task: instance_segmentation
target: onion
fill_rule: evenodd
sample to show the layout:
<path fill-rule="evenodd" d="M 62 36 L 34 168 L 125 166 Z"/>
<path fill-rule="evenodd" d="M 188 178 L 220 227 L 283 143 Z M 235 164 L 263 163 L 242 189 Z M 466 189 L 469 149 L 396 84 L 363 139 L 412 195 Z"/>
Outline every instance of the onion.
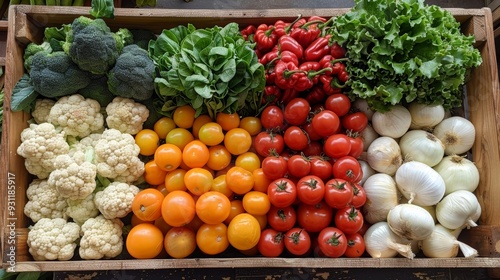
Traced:
<path fill-rule="evenodd" d="M 440 174 L 443 179 L 445 183 L 446 188 L 445 195 L 453 192 L 459 190 L 466 190 L 471 192 L 475 191 L 479 184 L 480 179 L 478 170 L 475 164 L 471 161 L 464 157 L 456 155 L 451 155 L 443 158 L 440 163 L 433 167 Z"/>
<path fill-rule="evenodd" d="M 371 120 L 374 113 L 374 112 L 370 107 L 365 99 L 357 98 L 352 104 L 352 108 L 356 109 L 356 111 L 359 111 L 364 113 L 368 119 L 369 120 Z"/>
<path fill-rule="evenodd" d="M 363 185 L 367 179 L 368 178 L 372 175 L 376 174 L 377 172 L 372 168 L 370 166 L 365 160 L 358 159 L 358 161 L 361 167 L 363 176 L 360 182 L 361 185 Z"/>
<path fill-rule="evenodd" d="M 433 218 L 429 212 L 420 206 L 409 204 L 399 204 L 390 210 L 387 217 L 387 222 L 392 231 L 399 236 L 408 240 L 422 240 L 429 237 L 432 233 L 435 224 Z"/>
<path fill-rule="evenodd" d="M 434 128 L 433 133 L 436 137 L 440 139 L 445 146 L 445 155 L 463 154 L 470 150 L 474 144 L 475 138 L 475 129 L 473 124 L 468 120 L 462 117 L 458 116 L 454 116 L 445 119 L 441 122 Z"/>
<path fill-rule="evenodd" d="M 476 196 L 471 192 L 463 190 L 459 190 L 451 193 L 444 197 L 436 206 L 436 216 L 439 223 L 449 229 L 457 229 L 465 227 L 469 228 L 477 226 L 476 222 L 479 218 L 481 214 L 481 208 Z"/>
<path fill-rule="evenodd" d="M 363 212 L 365 220 L 369 223 L 373 224 L 382 221 L 386 221 L 389 211 L 394 207 L 399 204 L 399 196 L 394 179 L 389 175 L 382 173 L 378 173 L 368 177 L 363 185 L 363 187 L 366 193 L 367 199 L 363 207 Z"/>
<path fill-rule="evenodd" d="M 406 257 L 406 258 L 413 259 L 415 255 L 412 251 L 411 244 L 406 241 L 395 234 L 390 228 L 387 222 L 378 222 L 369 227 L 364 236 L 366 251 L 372 258 L 389 258 L 397 256 L 399 254 Z"/>
<path fill-rule="evenodd" d="M 372 119 L 372 123 L 373 127 L 378 134 L 382 136 L 386 136 L 394 138 L 398 138 L 404 135 L 408 130 L 411 124 L 411 115 L 409 111 L 404 106 L 400 105 L 393 105 L 389 111 L 383 113 L 378 111 L 373 114 Z"/>
<path fill-rule="evenodd" d="M 412 102 L 408 107 L 408 109 L 411 115 L 411 122 L 410 129 L 419 129 L 423 130 L 430 131 L 445 118 L 445 111 L 442 105 L 431 105 L 421 104 L 416 102 Z"/>
<path fill-rule="evenodd" d="M 427 238 L 421 241 L 421 250 L 426 257 L 435 258 L 451 258 L 457 256 L 460 248 L 465 258 L 469 258 L 476 257 L 478 254 L 477 250 L 462 242 L 458 241 L 455 233 L 439 224 L 437 224 L 434 229 L 431 235 Z"/>
<path fill-rule="evenodd" d="M 369 165 L 375 170 L 379 172 L 384 173 L 391 175 L 395 174 L 397 169 L 400 167 L 403 161 L 400 148 L 398 143 L 394 139 L 390 137 L 381 136 L 373 141 L 367 150 L 366 159 Z"/>
<path fill-rule="evenodd" d="M 359 135 L 361 138 L 363 142 L 363 151 L 367 151 L 368 148 L 374 140 L 378 138 L 380 135 L 374 130 L 372 125 L 368 124 L 365 129 L 363 129 L 361 133 Z"/>
<path fill-rule="evenodd" d="M 444 196 L 445 188 L 445 184 L 442 178 L 434 169 L 423 163 L 415 161 L 411 161 L 402 164 L 395 174 L 395 179 L 398 188 L 407 199 L 410 204 L 415 204 L 421 206 L 429 206 L 437 204 Z"/>
<path fill-rule="evenodd" d="M 440 140 L 435 136 L 427 131 L 421 130 L 410 130 L 401 137 L 399 144 L 402 154 L 405 159 L 424 163 L 431 167 L 437 165 L 442 159 L 444 155 L 444 146 Z"/>

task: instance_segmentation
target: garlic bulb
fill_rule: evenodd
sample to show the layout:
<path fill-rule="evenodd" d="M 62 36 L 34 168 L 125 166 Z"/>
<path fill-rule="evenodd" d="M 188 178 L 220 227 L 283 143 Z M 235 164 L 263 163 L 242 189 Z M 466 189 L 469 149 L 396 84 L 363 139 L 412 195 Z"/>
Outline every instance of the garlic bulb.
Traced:
<path fill-rule="evenodd" d="M 363 186 L 366 193 L 367 199 L 363 207 L 363 212 L 365 220 L 369 223 L 373 224 L 380 221 L 386 221 L 389 211 L 398 204 L 399 196 L 394 179 L 389 175 L 382 173 L 377 173 L 367 178 Z"/>
<path fill-rule="evenodd" d="M 442 105 L 429 105 L 413 102 L 407 107 L 411 115 L 411 122 L 410 129 L 419 129 L 423 130 L 430 131 L 445 118 L 445 110 Z"/>
<path fill-rule="evenodd" d="M 462 117 L 458 116 L 454 116 L 445 119 L 441 122 L 434 128 L 433 133 L 436 137 L 440 139 L 445 146 L 445 155 L 463 154 L 472 148 L 475 140 L 475 128 L 473 124 L 468 120 Z"/>
<path fill-rule="evenodd" d="M 387 218 L 387 222 L 392 231 L 399 236 L 408 240 L 423 240 L 431 235 L 435 225 L 434 220 L 430 213 L 422 207 L 411 204 L 399 204 L 389 211 Z"/>
<path fill-rule="evenodd" d="M 409 111 L 404 106 L 400 105 L 393 105 L 388 112 L 381 112 L 377 111 L 373 114 L 372 119 L 372 123 L 373 127 L 378 134 L 382 136 L 386 136 L 394 138 L 398 138 L 404 135 L 408 130 L 411 124 L 411 115 Z"/>
<path fill-rule="evenodd" d="M 364 113 L 367 116 L 368 120 L 371 120 L 374 113 L 374 112 L 370 107 L 365 99 L 359 98 L 358 98 L 352 103 L 351 107 L 357 111 L 360 111 Z"/>
<path fill-rule="evenodd" d="M 372 142 L 380 136 L 373 128 L 372 125 L 368 124 L 364 130 L 360 133 L 359 138 L 360 136 L 363 142 L 363 151 L 367 151 L 368 148 Z"/>
<path fill-rule="evenodd" d="M 444 155 L 444 146 L 440 140 L 435 136 L 427 131 L 421 130 L 410 130 L 401 137 L 399 144 L 403 157 L 408 160 L 416 161 L 424 163 L 431 167 L 437 165 L 442 159 Z"/>
<path fill-rule="evenodd" d="M 431 236 L 421 241 L 420 244 L 421 250 L 426 257 L 435 258 L 451 258 L 457 256 L 460 248 L 465 258 L 477 257 L 478 253 L 477 250 L 466 244 L 462 242 L 458 241 L 456 235 L 450 230 L 446 228 L 439 224 L 437 224 L 432 232 Z"/>
<path fill-rule="evenodd" d="M 446 195 L 455 191 L 460 190 L 466 190 L 472 192 L 478 187 L 480 179 L 478 170 L 476 166 L 473 162 L 466 158 L 461 156 L 455 155 L 446 156 L 442 159 L 440 163 L 433 167 L 441 176 L 443 178 L 446 187 L 445 194 Z"/>
<path fill-rule="evenodd" d="M 369 165 L 376 171 L 390 175 L 394 175 L 396 171 L 401 165 L 403 161 L 400 148 L 398 143 L 394 139 L 390 137 L 381 136 L 373 141 L 368 148 L 366 156 L 366 159 Z"/>
<path fill-rule="evenodd" d="M 449 229 L 456 229 L 464 227 L 474 227 L 478 225 L 475 222 L 479 219 L 481 212 L 481 208 L 476 196 L 471 192 L 463 190 L 459 190 L 451 193 L 444 197 L 436 206 L 436 216 L 439 223 Z"/>
<path fill-rule="evenodd" d="M 367 179 L 368 178 L 372 175 L 376 174 L 377 172 L 364 160 L 358 159 L 358 161 L 361 167 L 363 176 L 362 177 L 361 181 L 359 182 L 362 186 L 364 184 Z"/>
<path fill-rule="evenodd" d="M 445 188 L 445 184 L 442 178 L 434 169 L 423 163 L 415 161 L 411 161 L 402 164 L 395 174 L 395 179 L 398 188 L 407 199 L 410 204 L 415 204 L 421 206 L 429 206 L 437 204 L 444 196 Z"/>
<path fill-rule="evenodd" d="M 378 222 L 369 227 L 364 236 L 366 251 L 372 258 L 389 258 L 394 257 L 400 254 L 406 257 L 406 258 L 413 259 L 415 255 L 412 251 L 411 246 L 409 243 L 398 236 L 393 232 L 391 230 L 387 222 Z"/>

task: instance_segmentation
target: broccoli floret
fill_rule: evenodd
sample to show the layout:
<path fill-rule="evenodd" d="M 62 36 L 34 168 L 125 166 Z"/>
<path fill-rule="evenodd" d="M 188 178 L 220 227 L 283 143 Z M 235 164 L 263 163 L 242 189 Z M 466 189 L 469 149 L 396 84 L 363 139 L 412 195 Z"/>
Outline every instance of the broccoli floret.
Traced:
<path fill-rule="evenodd" d="M 37 52 L 32 57 L 30 76 L 35 91 L 48 98 L 52 98 L 72 94 L 85 87 L 90 83 L 90 80 L 88 72 L 81 70 L 71 59 L 65 52 L 61 51 L 51 53 L 45 52 Z"/>
<path fill-rule="evenodd" d="M 73 21 L 71 27 L 71 31 L 67 33 L 66 42 L 63 47 L 65 51 L 80 68 L 95 74 L 104 74 L 114 65 L 120 53 L 120 47 L 123 43 L 118 35 L 112 32 L 103 19 L 92 19 L 84 16 L 80 16 Z"/>
<path fill-rule="evenodd" d="M 116 32 L 114 34 L 116 39 L 118 43 L 118 49 L 120 53 L 121 53 L 124 47 L 133 43 L 134 37 L 133 33 L 128 29 L 126 28 L 121 28 Z"/>
<path fill-rule="evenodd" d="M 148 47 L 150 40 L 154 40 L 156 39 L 156 35 L 152 31 L 143 29 L 132 29 L 134 30 L 130 30 L 133 35 L 133 43 L 146 50 L 148 50 Z"/>
<path fill-rule="evenodd" d="M 29 72 L 31 68 L 31 66 L 33 55 L 39 52 L 44 52 L 51 53 L 52 49 L 49 43 L 45 41 L 41 44 L 33 43 L 29 43 L 25 49 L 23 58 L 24 60 L 24 65 L 25 69 Z"/>
<path fill-rule="evenodd" d="M 110 91 L 114 94 L 121 97 L 130 98 L 141 101 L 149 99 L 154 92 L 154 74 L 155 68 L 153 60 L 149 56 L 147 51 L 134 44 L 124 47 L 122 54 L 118 58 L 115 65 L 108 73 L 108 86 Z"/>
<path fill-rule="evenodd" d="M 115 95 L 109 91 L 107 83 L 108 80 L 106 75 L 102 75 L 95 77 L 91 78 L 91 81 L 88 86 L 77 92 L 86 98 L 96 99 L 102 107 L 106 107 L 113 99 Z"/>

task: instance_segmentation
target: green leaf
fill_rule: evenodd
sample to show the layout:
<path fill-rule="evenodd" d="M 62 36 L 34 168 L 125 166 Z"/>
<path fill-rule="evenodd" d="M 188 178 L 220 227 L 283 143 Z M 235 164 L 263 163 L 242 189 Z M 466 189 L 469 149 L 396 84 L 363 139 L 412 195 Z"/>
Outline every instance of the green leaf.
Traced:
<path fill-rule="evenodd" d="M 114 1 L 112 0 L 92 0 L 91 3 L 91 7 L 90 14 L 96 18 L 108 18 L 113 19 L 114 17 Z"/>
<path fill-rule="evenodd" d="M 36 99 L 39 94 L 35 91 L 30 78 L 28 74 L 24 74 L 21 78 L 16 84 L 13 90 L 10 107 L 12 111 L 17 112 L 17 111 L 28 110 Z"/>
<path fill-rule="evenodd" d="M 40 278 L 41 272 L 21 272 L 16 278 L 16 280 L 36 280 Z"/>
<path fill-rule="evenodd" d="M 229 59 L 224 65 L 222 71 L 219 75 L 219 78 L 224 82 L 228 82 L 235 76 L 236 72 L 236 63 L 234 59 Z"/>

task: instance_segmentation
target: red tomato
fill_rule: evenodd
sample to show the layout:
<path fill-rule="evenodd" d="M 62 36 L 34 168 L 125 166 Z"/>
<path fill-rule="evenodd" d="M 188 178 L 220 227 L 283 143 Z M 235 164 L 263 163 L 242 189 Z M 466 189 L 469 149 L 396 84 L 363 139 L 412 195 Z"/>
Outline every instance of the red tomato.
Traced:
<path fill-rule="evenodd" d="M 338 158 L 333 165 L 333 178 L 343 179 L 355 183 L 359 182 L 362 178 L 363 174 L 361 166 L 359 162 L 354 157 L 348 156 L 343 156 L 345 157 Z"/>
<path fill-rule="evenodd" d="M 299 178 L 306 176 L 310 173 L 311 165 L 310 158 L 306 156 L 303 154 L 300 155 L 298 154 L 294 155 L 292 155 L 287 161 L 287 165 L 288 173 L 292 176 Z"/>
<path fill-rule="evenodd" d="M 336 227 L 346 234 L 352 234 L 357 232 L 363 227 L 364 220 L 363 216 L 360 210 L 352 206 L 349 206 L 338 210 L 335 215 L 334 219 Z"/>
<path fill-rule="evenodd" d="M 296 222 L 297 218 L 296 212 L 293 206 L 281 207 L 271 206 L 271 208 L 267 214 L 267 221 L 270 227 L 277 231 L 284 232 L 289 230 L 294 227 Z"/>
<path fill-rule="evenodd" d="M 350 138 L 346 135 L 341 133 L 337 133 L 329 136 L 325 141 L 323 147 L 324 152 L 328 157 L 336 159 L 345 156 L 349 155 L 351 148 L 351 143 Z"/>
<path fill-rule="evenodd" d="M 353 183 L 352 185 L 353 193 L 353 197 L 351 203 L 351 205 L 355 207 L 355 208 L 359 208 L 363 206 L 366 203 L 367 197 L 366 193 L 363 187 L 358 183 Z"/>
<path fill-rule="evenodd" d="M 348 135 L 351 145 L 351 147 L 350 151 L 348 155 L 354 157 L 354 158 L 358 158 L 363 153 L 364 149 L 364 145 L 363 140 L 359 134 L 350 134 L 352 135 Z"/>
<path fill-rule="evenodd" d="M 311 157 L 309 156 L 318 156 L 322 154 L 323 150 L 323 145 L 321 142 L 317 141 L 311 141 L 308 146 L 304 149 L 301 151 L 305 154 L 304 155 Z"/>
<path fill-rule="evenodd" d="M 287 161 L 281 156 L 277 154 L 270 154 L 269 156 L 265 157 L 262 161 L 261 166 L 266 177 L 271 180 L 282 178 L 286 175 L 287 171 Z"/>
<path fill-rule="evenodd" d="M 301 203 L 313 205 L 318 203 L 322 201 L 325 193 L 325 186 L 323 180 L 317 176 L 313 175 L 310 175 L 300 178 L 297 184 L 297 196 Z"/>
<path fill-rule="evenodd" d="M 340 120 L 338 116 L 332 111 L 328 110 L 323 110 L 313 116 L 312 123 L 313 128 L 320 136 L 326 137 L 334 134 L 338 132 L 340 128 Z"/>
<path fill-rule="evenodd" d="M 285 248 L 284 243 L 284 234 L 271 228 L 267 228 L 262 231 L 258 244 L 257 243 L 257 248 L 260 254 L 261 254 L 265 257 L 277 257 L 281 255 Z"/>
<path fill-rule="evenodd" d="M 253 146 L 256 152 L 261 156 L 265 157 L 269 155 L 271 149 L 275 149 L 276 153 L 281 154 L 285 146 L 283 136 L 277 133 L 268 131 L 263 131 L 259 133 L 256 136 L 253 141 Z"/>
<path fill-rule="evenodd" d="M 319 233 L 318 238 L 318 245 L 321 251 L 325 256 L 333 258 L 341 257 L 345 252 L 347 248 L 347 239 L 345 235 L 342 231 L 337 228 L 333 227 L 326 227 Z"/>
<path fill-rule="evenodd" d="M 319 177 L 324 181 L 327 180 L 332 177 L 332 165 L 328 160 L 324 158 L 319 156 L 312 157 L 310 174 L 315 175 Z"/>
<path fill-rule="evenodd" d="M 368 124 L 368 119 L 365 113 L 361 112 L 354 112 L 343 116 L 341 122 L 343 127 L 347 130 L 354 132 L 361 132 L 365 129 Z"/>
<path fill-rule="evenodd" d="M 289 148 L 296 151 L 300 151 L 307 147 L 309 140 L 307 135 L 304 130 L 297 126 L 292 125 L 288 127 L 285 131 L 283 138 L 284 138 L 285 145 Z"/>
<path fill-rule="evenodd" d="M 295 98 L 291 100 L 286 106 L 284 110 L 284 119 L 288 124 L 298 126 L 304 124 L 306 121 L 311 109 L 309 102 L 303 98 Z"/>
<path fill-rule="evenodd" d="M 351 107 L 351 102 L 348 96 L 342 93 L 337 93 L 329 96 L 326 100 L 324 105 L 326 109 L 330 110 L 334 112 L 340 117 L 346 115 L 349 111 Z"/>
<path fill-rule="evenodd" d="M 323 201 L 314 205 L 310 205 L 302 203 L 298 205 L 297 212 L 297 222 L 299 226 L 307 231 L 307 232 L 312 233 L 320 232 L 324 228 L 329 226 L 333 218 L 333 212 L 332 208 Z"/>
<path fill-rule="evenodd" d="M 321 140 L 323 137 L 317 133 L 314 129 L 312 125 L 312 121 L 311 123 L 310 121 L 305 124 L 301 126 L 304 130 L 308 136 L 309 138 L 309 140 L 314 141 Z"/>
<path fill-rule="evenodd" d="M 284 115 L 282 109 L 279 107 L 274 105 L 270 105 L 265 108 L 262 112 L 260 117 L 261 121 L 262 127 L 266 129 L 280 130 L 284 125 Z"/>
<path fill-rule="evenodd" d="M 284 241 L 285 247 L 289 253 L 296 256 L 300 256 L 306 254 L 310 250 L 311 246 L 311 239 L 308 233 L 303 229 L 294 227 L 285 233 Z"/>
<path fill-rule="evenodd" d="M 345 257 L 353 258 L 357 258 L 362 256 L 365 251 L 365 243 L 364 239 L 362 235 L 358 233 L 353 233 L 355 234 L 350 234 L 346 235 L 348 245 L 346 250 L 344 254 Z"/>
<path fill-rule="evenodd" d="M 327 204 L 331 207 L 337 209 L 341 209 L 347 206 L 351 203 L 353 196 L 353 190 L 351 185 L 347 180 L 341 179 L 333 178 L 335 179 L 331 179 L 325 183 L 325 195 L 324 199 Z"/>
<path fill-rule="evenodd" d="M 297 192 L 295 183 L 291 180 L 286 178 L 281 178 L 275 180 L 269 185 L 267 193 L 270 201 L 272 205 L 283 208 L 292 205 L 296 200 L 297 196 Z"/>

